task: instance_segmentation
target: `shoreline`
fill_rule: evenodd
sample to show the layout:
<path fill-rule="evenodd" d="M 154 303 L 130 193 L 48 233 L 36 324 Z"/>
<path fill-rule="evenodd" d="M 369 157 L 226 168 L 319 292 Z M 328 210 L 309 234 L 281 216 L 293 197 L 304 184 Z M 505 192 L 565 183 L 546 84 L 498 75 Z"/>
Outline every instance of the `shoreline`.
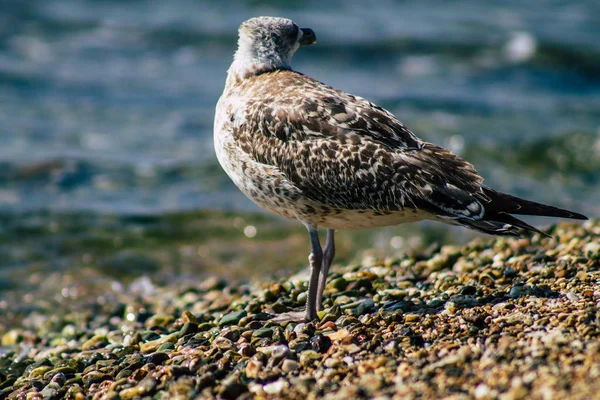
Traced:
<path fill-rule="evenodd" d="M 318 322 L 280 324 L 269 320 L 271 315 L 302 308 L 305 298 L 305 283 L 303 274 L 277 281 L 231 284 L 215 278 L 180 286 L 158 286 L 143 277 L 129 285 L 79 286 L 74 282 L 64 298 L 36 305 L 24 319 L 22 326 L 0 332 L 0 398 L 31 398 L 196 398 L 440 398 L 511 399 L 524 398 L 592 398 L 600 389 L 600 311 L 600 221 L 589 221 L 580 225 L 563 223 L 550 228 L 551 240 L 535 235 L 524 239 L 478 238 L 462 246 L 444 246 L 423 260 L 408 256 L 382 261 L 364 259 L 360 265 L 333 266 L 325 294 L 325 309 Z M 103 279 L 90 273 L 89 282 Z"/>

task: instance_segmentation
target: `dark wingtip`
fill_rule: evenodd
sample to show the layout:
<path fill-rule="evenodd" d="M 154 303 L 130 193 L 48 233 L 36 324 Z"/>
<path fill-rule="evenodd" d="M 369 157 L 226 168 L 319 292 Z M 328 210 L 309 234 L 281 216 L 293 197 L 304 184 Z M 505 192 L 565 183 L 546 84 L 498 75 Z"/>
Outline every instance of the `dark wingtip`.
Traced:
<path fill-rule="evenodd" d="M 485 197 L 487 197 L 486 204 L 486 210 L 490 210 L 499 213 L 522 215 L 536 215 L 540 216 L 564 218 L 583 220 L 588 220 L 587 216 L 572 211 L 527 200 L 504 193 L 498 192 L 485 186 L 483 189 Z"/>
<path fill-rule="evenodd" d="M 590 219 L 586 216 L 585 215 L 571 212 L 571 216 L 569 218 L 573 219 L 582 220 L 588 220 Z"/>

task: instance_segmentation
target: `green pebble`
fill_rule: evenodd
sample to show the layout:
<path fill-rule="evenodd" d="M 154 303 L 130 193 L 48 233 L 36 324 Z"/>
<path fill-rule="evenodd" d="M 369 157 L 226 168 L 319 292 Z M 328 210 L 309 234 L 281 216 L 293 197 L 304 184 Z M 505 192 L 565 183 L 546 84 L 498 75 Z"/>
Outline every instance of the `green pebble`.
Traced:
<path fill-rule="evenodd" d="M 273 334 L 273 329 L 271 328 L 260 328 L 253 332 L 252 337 L 255 338 L 271 338 Z"/>
<path fill-rule="evenodd" d="M 164 343 L 159 347 L 157 351 L 160 352 L 164 352 L 175 349 L 175 344 L 170 342 L 165 342 L 167 343 Z"/>
<path fill-rule="evenodd" d="M 197 331 L 199 332 L 203 332 L 208 331 L 214 327 L 215 326 L 211 323 L 206 322 L 199 325 L 198 324 Z"/>
<path fill-rule="evenodd" d="M 125 346 L 123 347 L 114 349 L 113 352 L 117 357 L 121 358 L 128 355 L 132 354 L 136 351 L 136 347 L 132 346 Z"/>
<path fill-rule="evenodd" d="M 269 290 L 265 290 L 263 293 L 263 297 L 265 302 L 272 302 L 276 301 L 278 297 L 276 294 Z"/>
<path fill-rule="evenodd" d="M 96 335 L 91 338 L 82 344 L 81 349 L 85 351 L 86 350 L 97 349 L 106 346 L 108 343 L 105 336 L 100 335 Z"/>
<path fill-rule="evenodd" d="M 121 370 L 116 376 L 116 379 L 117 381 L 122 379 L 127 378 L 133 374 L 133 371 L 129 369 L 123 369 L 125 370 Z"/>
<path fill-rule="evenodd" d="M 240 322 L 241 319 L 247 315 L 247 312 L 244 310 L 240 311 L 231 313 L 224 316 L 223 316 L 219 322 L 219 326 L 236 325 Z"/>
<path fill-rule="evenodd" d="M 145 323 L 145 326 L 149 328 L 154 326 L 158 326 L 165 327 L 172 323 L 175 319 L 174 316 L 166 314 L 157 314 L 148 319 Z"/>
<path fill-rule="evenodd" d="M 343 291 L 347 288 L 348 284 L 348 282 L 345 278 L 341 277 L 339 278 L 333 279 L 327 286 L 338 291 Z"/>
<path fill-rule="evenodd" d="M 179 332 L 179 337 L 183 337 L 189 334 L 194 334 L 197 332 L 198 326 L 196 323 L 190 322 L 186 322 L 182 327 Z"/>
<path fill-rule="evenodd" d="M 39 378 L 43 377 L 45 373 L 53 369 L 53 367 L 51 366 L 41 366 L 32 370 L 29 375 L 30 378 Z"/>
<path fill-rule="evenodd" d="M 97 383 L 99 383 L 105 380 L 111 380 L 112 378 L 113 377 L 108 374 L 106 374 L 98 372 L 92 371 L 94 372 L 90 372 L 83 376 L 83 382 L 85 386 L 89 388 L 92 384 Z"/>
<path fill-rule="evenodd" d="M 312 350 L 304 350 L 300 355 L 300 364 L 305 366 L 315 360 L 318 360 L 322 357 L 316 351 Z"/>
<path fill-rule="evenodd" d="M 67 375 L 76 373 L 77 371 L 75 368 L 67 366 L 63 367 L 55 368 L 45 374 L 45 377 L 48 378 L 56 374 L 61 373 Z"/>

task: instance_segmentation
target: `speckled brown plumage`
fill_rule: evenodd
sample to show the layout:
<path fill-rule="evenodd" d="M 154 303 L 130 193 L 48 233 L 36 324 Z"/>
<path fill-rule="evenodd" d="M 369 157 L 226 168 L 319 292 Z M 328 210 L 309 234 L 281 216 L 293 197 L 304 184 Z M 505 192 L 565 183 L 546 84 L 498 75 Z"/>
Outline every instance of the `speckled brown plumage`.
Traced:
<path fill-rule="evenodd" d="M 262 207 L 282 216 L 299 220 L 308 227 L 315 250 L 314 235 L 318 226 L 333 229 L 364 228 L 430 219 L 461 225 L 487 233 L 517 235 L 525 231 L 540 231 L 508 214 L 526 214 L 556 216 L 570 218 L 586 218 L 579 214 L 499 193 L 482 185 L 482 180 L 471 164 L 443 148 L 420 140 L 391 113 L 364 99 L 331 87 L 291 69 L 289 62 L 299 45 L 314 43 L 314 34 L 311 30 L 294 28 L 293 22 L 279 18 L 261 17 L 249 20 L 240 26 L 240 42 L 215 116 L 215 147 L 219 161 L 237 186 L 250 198 Z"/>
<path fill-rule="evenodd" d="M 284 203 L 288 198 L 293 204 L 300 195 L 306 200 L 304 204 L 297 203 L 302 209 L 292 215 L 325 227 L 338 228 L 338 226 L 327 226 L 327 214 L 349 211 L 363 211 L 373 216 L 372 221 L 373 227 L 379 225 L 377 217 L 408 210 L 410 215 L 417 213 L 423 218 L 443 218 L 460 222 L 464 219 L 483 219 L 485 206 L 490 203 L 489 190 L 481 185 L 482 180 L 471 164 L 438 146 L 421 141 L 389 112 L 361 98 L 330 87 L 304 75 L 290 70 L 276 70 L 252 76 L 236 83 L 228 92 L 224 100 L 226 116 L 223 128 L 230 131 L 238 151 L 243 153 L 254 162 L 275 169 L 288 188 L 257 182 L 257 190 L 268 190 L 268 197 L 281 197 Z M 518 233 L 519 230 L 504 227 L 504 220 L 498 229 L 508 229 L 506 233 Z M 245 97 L 243 109 L 235 109 L 240 97 Z M 260 196 L 250 192 L 250 197 L 260 203 Z"/>

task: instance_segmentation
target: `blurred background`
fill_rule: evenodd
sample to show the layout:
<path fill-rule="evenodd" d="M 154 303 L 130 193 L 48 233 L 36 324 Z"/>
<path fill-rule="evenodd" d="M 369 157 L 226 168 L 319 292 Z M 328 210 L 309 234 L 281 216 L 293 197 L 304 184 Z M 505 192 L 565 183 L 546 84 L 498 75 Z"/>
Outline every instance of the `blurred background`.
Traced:
<path fill-rule="evenodd" d="M 315 78 L 378 103 L 394 113 L 421 138 L 446 146 L 474 163 L 488 185 L 513 194 L 597 216 L 600 210 L 600 2 L 595 1 L 381 1 L 367 5 L 363 0 L 265 1 L 132 0 L 124 1 L 61 0 L 47 1 L 3 0 L 0 9 L 0 310 L 7 307 L 9 295 L 17 289 L 40 293 L 39 288 L 54 277 L 68 275 L 87 280 L 102 276 L 124 282 L 146 275 L 159 282 L 199 280 L 211 274 L 228 279 L 256 278 L 275 272 L 282 276 L 305 267 L 309 241 L 303 227 L 263 213 L 236 189 L 218 165 L 212 143 L 214 107 L 220 95 L 235 48 L 238 24 L 257 15 L 285 16 L 316 31 L 318 44 L 298 51 L 293 67 Z M 429 247 L 432 243 L 460 243 L 475 235 L 467 230 L 424 223 L 383 229 L 339 234 L 339 262 L 358 261 L 367 254 L 382 257 Z M 543 225 L 555 221 L 527 219 Z"/>

